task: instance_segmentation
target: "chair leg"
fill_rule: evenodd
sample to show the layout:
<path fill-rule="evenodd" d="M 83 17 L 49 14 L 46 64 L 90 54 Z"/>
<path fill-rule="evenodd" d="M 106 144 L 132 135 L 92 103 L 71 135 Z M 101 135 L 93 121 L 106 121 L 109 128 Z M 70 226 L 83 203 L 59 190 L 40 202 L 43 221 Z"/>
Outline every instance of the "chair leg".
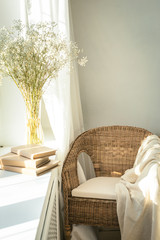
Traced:
<path fill-rule="evenodd" d="M 70 240 L 71 238 L 71 225 L 65 225 L 65 238 L 66 240 Z"/>

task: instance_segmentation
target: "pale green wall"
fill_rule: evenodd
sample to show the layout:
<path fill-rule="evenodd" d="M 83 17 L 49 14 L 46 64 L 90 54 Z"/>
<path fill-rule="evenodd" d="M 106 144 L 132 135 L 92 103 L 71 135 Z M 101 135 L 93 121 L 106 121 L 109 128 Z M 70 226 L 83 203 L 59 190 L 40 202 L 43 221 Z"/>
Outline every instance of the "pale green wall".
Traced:
<path fill-rule="evenodd" d="M 142 127 L 152 131 L 157 134 L 160 134 L 160 41 L 160 1 L 142 0 L 71 0 L 71 6 L 72 10 L 75 39 L 88 57 L 89 61 L 85 68 L 79 68 L 80 85 L 81 95 L 85 126 L 86 129 L 103 125 L 111 125 L 115 124 L 130 125 Z"/>
<path fill-rule="evenodd" d="M 71 0 L 71 4 L 73 16 L 75 39 L 84 50 L 88 57 L 89 61 L 85 68 L 79 68 L 81 97 L 85 124 L 86 129 L 98 126 L 105 125 L 122 124 L 138 126 L 146 128 L 160 135 L 160 93 L 159 95 L 160 84 L 160 1 L 138 0 Z M 25 108 L 23 100 L 18 90 L 13 83 L 6 80 L 0 88 L 0 145 L 15 145 L 24 143 L 25 119 Z M 14 18 L 20 18 L 20 0 L 0 0 L 0 27 L 4 25 L 8 26 Z"/>

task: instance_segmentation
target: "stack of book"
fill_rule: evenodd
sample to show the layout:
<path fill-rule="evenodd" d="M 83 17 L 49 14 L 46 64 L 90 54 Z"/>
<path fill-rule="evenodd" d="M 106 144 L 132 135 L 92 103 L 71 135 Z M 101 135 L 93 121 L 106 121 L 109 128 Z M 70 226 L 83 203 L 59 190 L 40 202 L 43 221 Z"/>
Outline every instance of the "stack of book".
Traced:
<path fill-rule="evenodd" d="M 55 155 L 56 151 L 56 150 L 50 148 L 42 145 L 36 144 L 29 144 L 27 145 L 23 145 L 11 148 L 11 152 L 4 155 L 0 156 L 0 169 L 16 172 L 21 173 L 38 176 L 44 173 L 57 166 L 59 162 L 58 160 L 54 159 L 51 160 L 50 157 Z"/>

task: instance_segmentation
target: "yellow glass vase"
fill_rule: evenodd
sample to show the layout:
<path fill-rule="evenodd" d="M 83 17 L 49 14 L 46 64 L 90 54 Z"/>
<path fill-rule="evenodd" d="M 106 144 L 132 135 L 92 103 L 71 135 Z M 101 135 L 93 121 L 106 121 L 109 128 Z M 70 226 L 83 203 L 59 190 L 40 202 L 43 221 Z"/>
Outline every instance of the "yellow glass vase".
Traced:
<path fill-rule="evenodd" d="M 35 101 L 35 100 L 31 102 L 26 102 L 27 120 L 27 144 L 42 144 L 43 142 L 43 133 L 41 125 L 40 116 L 40 99 L 39 101 Z"/>

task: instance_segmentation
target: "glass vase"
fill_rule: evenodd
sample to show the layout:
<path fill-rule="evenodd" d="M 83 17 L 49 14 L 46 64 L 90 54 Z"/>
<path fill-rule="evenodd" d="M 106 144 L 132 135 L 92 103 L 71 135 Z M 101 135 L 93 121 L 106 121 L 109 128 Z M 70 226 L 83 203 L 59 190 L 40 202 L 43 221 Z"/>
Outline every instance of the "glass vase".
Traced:
<path fill-rule="evenodd" d="M 43 133 L 41 125 L 40 114 L 40 102 L 42 101 L 38 100 L 40 101 L 36 101 L 28 102 L 26 103 L 27 119 L 27 144 L 42 144 L 43 142 Z"/>

